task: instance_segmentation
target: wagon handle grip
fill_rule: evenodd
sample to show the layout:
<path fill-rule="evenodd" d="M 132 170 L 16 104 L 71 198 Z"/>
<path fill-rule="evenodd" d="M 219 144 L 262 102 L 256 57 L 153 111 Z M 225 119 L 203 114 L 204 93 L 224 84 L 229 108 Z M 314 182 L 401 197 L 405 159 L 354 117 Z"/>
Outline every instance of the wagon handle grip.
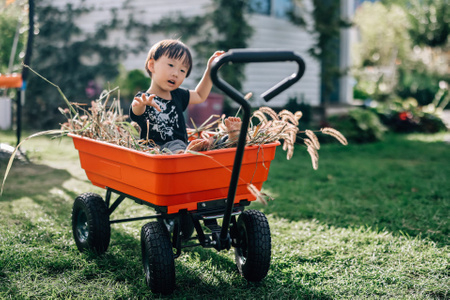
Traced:
<path fill-rule="evenodd" d="M 276 96 L 297 82 L 303 75 L 306 69 L 304 61 L 300 55 L 294 51 L 261 50 L 259 49 L 231 49 L 213 62 L 211 70 L 211 76 L 213 83 L 235 101 L 239 103 L 241 99 L 237 100 L 238 94 L 240 99 L 244 97 L 229 84 L 217 76 L 220 67 L 227 63 L 247 63 L 276 62 L 293 61 L 298 64 L 298 68 L 297 72 L 285 78 L 277 84 L 260 95 L 265 101 L 269 101 Z"/>

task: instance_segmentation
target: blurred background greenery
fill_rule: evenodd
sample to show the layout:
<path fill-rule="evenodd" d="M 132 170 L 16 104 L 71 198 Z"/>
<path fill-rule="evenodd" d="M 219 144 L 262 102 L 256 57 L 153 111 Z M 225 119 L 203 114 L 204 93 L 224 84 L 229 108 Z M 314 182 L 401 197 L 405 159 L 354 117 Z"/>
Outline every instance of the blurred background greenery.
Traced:
<path fill-rule="evenodd" d="M 403 0 L 359 1 L 352 20 L 342 20 L 339 16 L 339 1 L 311 0 L 312 10 L 304 10 L 306 0 L 292 0 L 295 5 L 289 12 L 291 22 L 305 29 L 309 18 L 314 20 L 314 26 L 306 29 L 318 37 L 314 45 L 310 50 L 310 54 L 326 66 L 335 54 L 330 49 L 335 46 L 339 33 L 339 28 L 352 27 L 358 36 L 352 50 L 352 68 L 346 71 L 354 78 L 353 97 L 355 101 L 339 114 L 333 114 L 326 100 L 318 107 L 312 107 L 302 95 L 292 96 L 285 106 L 276 109 L 302 110 L 305 114 L 300 127 L 315 125 L 330 125 L 339 129 L 352 140 L 359 142 L 369 142 L 381 139 L 386 131 L 405 132 L 439 132 L 447 129 L 441 114 L 449 104 L 449 29 L 450 11 L 447 0 Z M 36 2 L 32 67 L 62 88 L 68 99 L 75 102 L 88 103 L 98 97 L 102 90 L 119 86 L 121 98 L 130 100 L 137 91 L 148 87 L 150 79 L 140 70 L 128 70 L 120 64 L 124 57 L 149 48 L 148 32 L 183 32 L 183 39 L 193 39 L 193 50 L 206 58 L 213 49 L 247 47 L 253 30 L 248 21 L 248 15 L 261 1 L 243 0 L 211 0 L 212 10 L 204 15 L 189 17 L 174 15 L 165 17 L 157 24 L 147 25 L 131 14 L 125 20 L 118 17 L 121 12 L 113 9 L 108 20 L 100 20 L 90 32 L 84 32 L 74 21 L 92 10 L 92 6 L 85 4 L 56 5 L 49 0 Z M 0 29 L 2 33 L 0 44 L 0 73 L 21 72 L 28 31 L 28 0 L 9 0 L 0 5 Z M 26 96 L 27 102 L 23 115 L 26 128 L 41 129 L 56 128 L 64 119 L 57 109 L 62 103 L 57 90 L 45 84 L 37 76 L 30 76 L 27 83 Z M 334 83 L 343 72 L 331 68 L 322 68 L 322 94 L 332 93 Z M 105 43 L 109 35 L 119 30 L 134 35 L 136 43 L 129 45 Z M 239 88 L 244 77 L 243 69 L 237 66 L 223 76 Z M 3 95 L 15 100 L 17 91 L 11 89 L 0 91 Z M 325 118 L 314 117 L 324 110 L 329 110 Z M 213 29 L 223 34 L 215 38 L 212 32 Z M 224 17 L 228 21 L 216 22 Z"/>

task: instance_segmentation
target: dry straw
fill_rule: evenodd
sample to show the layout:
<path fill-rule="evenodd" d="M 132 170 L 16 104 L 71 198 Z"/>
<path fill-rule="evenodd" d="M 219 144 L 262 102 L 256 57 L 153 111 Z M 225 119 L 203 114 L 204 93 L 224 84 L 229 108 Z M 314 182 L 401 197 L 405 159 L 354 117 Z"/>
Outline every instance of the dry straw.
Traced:
<path fill-rule="evenodd" d="M 277 115 L 273 109 L 266 107 L 262 107 L 253 113 L 252 117 L 257 119 L 260 123 L 256 124 L 251 123 L 251 128 L 249 128 L 249 138 L 246 143 L 251 145 L 279 141 L 283 141 L 283 150 L 287 152 L 287 158 L 288 160 L 292 158 L 294 151 L 294 146 L 296 143 L 298 138 L 302 139 L 307 151 L 311 157 L 313 169 L 318 169 L 318 161 L 319 157 L 318 152 L 320 148 L 320 142 L 315 132 L 311 130 L 299 131 L 298 126 L 299 120 L 302 116 L 302 112 L 300 111 L 293 113 L 287 110 L 282 110 Z M 347 145 L 347 141 L 341 133 L 335 129 L 327 127 L 322 129 L 319 132 L 335 137 L 340 142 L 345 145 Z M 307 137 L 302 137 L 303 133 Z"/>
<path fill-rule="evenodd" d="M 310 130 L 305 130 L 305 133 L 310 139 L 315 148 L 315 149 L 319 150 L 320 148 L 320 144 L 318 139 L 314 132 Z"/>
<path fill-rule="evenodd" d="M 348 145 L 347 139 L 346 139 L 344 135 L 335 129 L 328 127 L 324 127 L 326 128 L 322 128 L 321 131 L 324 134 L 326 134 L 331 136 L 337 139 L 340 143 L 344 145 Z"/>

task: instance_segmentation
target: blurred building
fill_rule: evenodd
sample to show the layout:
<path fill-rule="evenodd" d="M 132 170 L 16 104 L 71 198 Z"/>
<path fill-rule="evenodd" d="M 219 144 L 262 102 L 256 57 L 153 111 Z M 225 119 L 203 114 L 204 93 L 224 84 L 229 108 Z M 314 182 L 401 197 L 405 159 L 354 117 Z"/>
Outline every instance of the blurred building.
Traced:
<path fill-rule="evenodd" d="M 293 24 L 289 21 L 287 12 L 295 7 L 295 0 L 250 0 L 249 23 L 254 29 L 254 33 L 249 42 L 249 48 L 294 50 L 301 54 L 306 63 L 306 72 L 301 81 L 271 101 L 269 105 L 276 107 L 284 106 L 290 97 L 296 97 L 314 106 L 319 106 L 321 102 L 321 63 L 308 54 L 308 50 L 313 46 L 315 37 L 308 31 Z M 94 8 L 90 13 L 81 16 L 76 22 L 84 31 L 93 31 L 98 22 L 112 17 L 112 10 L 117 10 L 119 18 L 125 18 L 131 14 L 135 19 L 148 24 L 155 24 L 163 17 L 180 12 L 185 16 L 191 16 L 200 15 L 211 9 L 212 0 L 136 0 L 132 1 L 120 0 L 98 0 L 89 2 L 89 6 Z M 297 70 L 296 64 L 291 63 L 262 63 L 246 65 L 246 80 L 243 84 L 243 93 L 252 92 L 256 96 Z M 339 49 L 335 49 L 339 58 L 338 66 L 343 70 L 348 69 L 351 63 L 350 50 L 350 36 L 347 29 L 343 29 L 340 36 Z M 349 103 L 352 99 L 352 82 L 350 77 L 345 76 L 338 80 L 336 92 L 332 101 L 336 103 Z M 131 54 L 121 63 L 129 70 L 138 69 L 143 69 L 148 50 L 143 48 L 141 53 Z M 123 32 L 116 32 L 110 36 L 110 43 L 120 44 L 133 43 L 132 34 Z M 350 19 L 354 11 L 355 0 L 341 0 L 341 16 Z M 195 68 L 192 74 L 185 82 L 184 86 L 194 88 L 203 70 Z M 151 44 L 163 39 L 172 37 L 159 33 L 148 32 Z M 302 8 L 312 11 L 313 5 L 311 0 L 302 0 Z M 55 2 L 55 5 L 62 6 L 68 3 L 76 3 L 81 0 L 63 0 Z"/>

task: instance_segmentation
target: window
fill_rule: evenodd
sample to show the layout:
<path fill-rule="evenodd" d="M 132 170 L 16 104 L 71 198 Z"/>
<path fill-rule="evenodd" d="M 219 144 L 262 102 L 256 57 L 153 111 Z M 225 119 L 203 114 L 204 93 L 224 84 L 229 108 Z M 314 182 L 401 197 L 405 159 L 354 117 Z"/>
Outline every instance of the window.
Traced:
<path fill-rule="evenodd" d="M 282 18 L 284 19 L 288 18 L 288 13 L 292 11 L 293 9 L 293 5 L 292 0 L 273 0 L 273 15 L 278 18 Z"/>
<path fill-rule="evenodd" d="M 252 13 L 254 13 L 266 15 L 270 15 L 271 13 L 271 0 L 250 0 L 249 3 L 249 11 Z"/>
<path fill-rule="evenodd" d="M 249 0 L 249 12 L 253 13 L 272 16 L 279 18 L 286 19 L 288 18 L 288 14 L 293 8 L 293 4 L 292 0 Z"/>

